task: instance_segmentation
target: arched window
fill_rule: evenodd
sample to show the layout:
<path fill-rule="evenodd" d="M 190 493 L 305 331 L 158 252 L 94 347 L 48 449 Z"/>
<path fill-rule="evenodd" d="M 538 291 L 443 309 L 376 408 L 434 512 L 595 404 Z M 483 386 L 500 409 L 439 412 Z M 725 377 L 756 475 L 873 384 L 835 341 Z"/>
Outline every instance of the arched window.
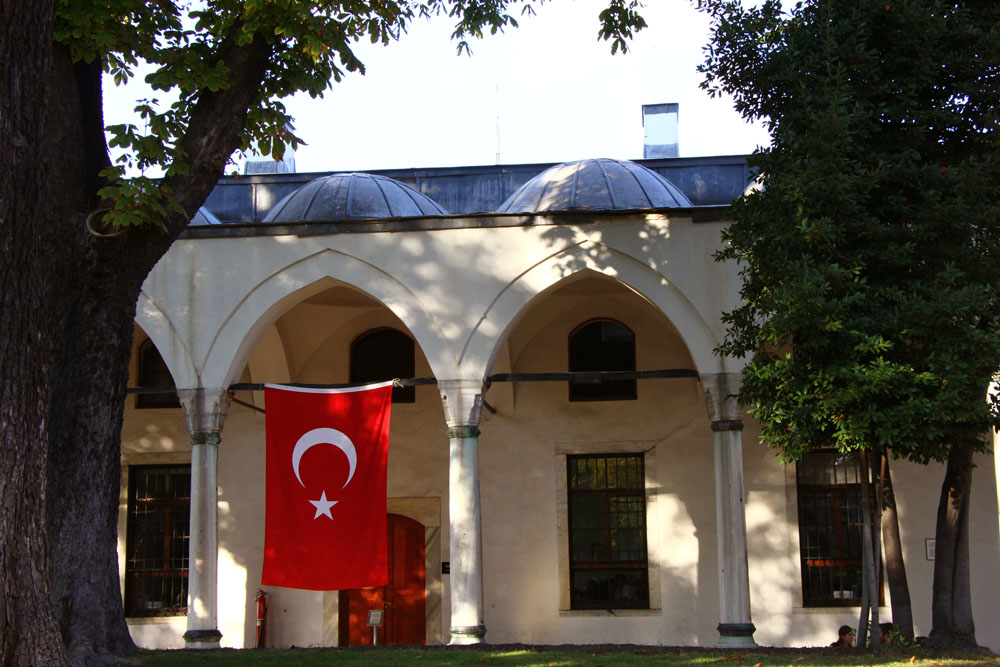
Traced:
<path fill-rule="evenodd" d="M 356 338 L 350 348 L 350 382 L 355 383 L 377 382 L 399 378 L 410 378 L 414 376 L 414 344 L 411 338 L 396 330 L 386 328 L 369 331 Z M 392 395 L 392 403 L 415 403 L 415 387 L 394 387 Z"/>
<path fill-rule="evenodd" d="M 174 381 L 166 364 L 150 338 L 140 344 L 138 352 L 138 387 L 174 387 Z M 175 392 L 168 393 L 136 394 L 136 408 L 142 409 L 151 408 L 180 408 L 179 400 Z"/>
<path fill-rule="evenodd" d="M 617 371 L 636 371 L 634 333 L 624 324 L 610 320 L 601 319 L 584 323 L 569 335 L 569 371 L 576 372 Z M 569 383 L 569 401 L 633 400 L 637 398 L 636 379 L 595 383 L 573 382 Z"/>

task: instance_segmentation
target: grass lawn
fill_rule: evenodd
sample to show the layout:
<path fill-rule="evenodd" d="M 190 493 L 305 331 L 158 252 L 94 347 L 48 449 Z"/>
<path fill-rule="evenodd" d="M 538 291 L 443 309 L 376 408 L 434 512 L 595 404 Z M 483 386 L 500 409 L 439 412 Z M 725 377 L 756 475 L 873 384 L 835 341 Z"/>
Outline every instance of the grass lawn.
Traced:
<path fill-rule="evenodd" d="M 137 655 L 139 664 L 160 667 L 195 665 L 210 667 L 258 666 L 262 667 L 281 666 L 302 667 L 334 665 L 341 667 L 381 666 L 390 667 L 417 665 L 423 667 L 480 666 L 493 667 L 622 667 L 636 665 L 654 667 L 697 665 L 710 667 L 747 666 L 773 666 L 802 667 L 838 665 L 867 665 L 957 667 L 984 665 L 1000 666 L 1000 656 L 986 651 L 979 653 L 933 653 L 920 650 L 908 652 L 895 651 L 880 655 L 859 651 L 839 651 L 835 649 L 757 649 L 749 651 L 632 646 L 598 647 L 492 647 L 480 648 L 423 647 L 419 648 L 338 648 L 241 650 L 227 649 L 208 651 L 143 651 Z"/>

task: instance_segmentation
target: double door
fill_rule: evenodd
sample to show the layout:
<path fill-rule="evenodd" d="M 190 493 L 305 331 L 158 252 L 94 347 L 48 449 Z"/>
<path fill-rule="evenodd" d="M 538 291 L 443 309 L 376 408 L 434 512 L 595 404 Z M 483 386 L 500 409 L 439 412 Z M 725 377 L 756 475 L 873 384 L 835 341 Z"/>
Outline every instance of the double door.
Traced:
<path fill-rule="evenodd" d="M 384 609 L 383 625 L 377 629 L 377 641 L 379 645 L 411 644 L 426 644 L 425 538 L 423 525 L 409 518 L 389 513 L 387 520 L 387 548 L 389 581 L 388 586 L 341 591 L 339 599 L 339 646 L 371 645 L 373 641 L 373 628 L 366 625 L 369 610 Z"/>

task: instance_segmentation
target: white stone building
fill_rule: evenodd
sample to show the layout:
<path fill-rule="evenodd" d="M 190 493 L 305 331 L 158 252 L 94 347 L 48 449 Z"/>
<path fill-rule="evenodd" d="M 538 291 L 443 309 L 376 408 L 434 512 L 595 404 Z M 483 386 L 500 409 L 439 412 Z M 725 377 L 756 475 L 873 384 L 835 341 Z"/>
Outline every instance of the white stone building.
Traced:
<path fill-rule="evenodd" d="M 728 395 L 738 389 L 741 362 L 714 354 L 725 330 L 719 316 L 738 305 L 737 267 L 713 261 L 729 202 L 748 182 L 743 158 L 643 160 L 680 187 L 631 162 L 583 161 L 545 171 L 533 165 L 328 176 L 306 185 L 315 175 L 260 175 L 222 181 L 200 215 L 149 275 L 138 303 L 131 387 L 176 386 L 180 406 L 171 393 L 130 395 L 123 433 L 120 557 L 125 605 L 134 639 L 144 647 L 196 645 L 253 646 L 264 537 L 264 398 L 252 383 L 343 383 L 393 376 L 437 379 L 400 393 L 394 401 L 389 451 L 388 506 L 395 537 L 389 591 L 325 592 L 270 589 L 267 645 L 326 646 L 372 640 L 361 611 L 388 605 L 380 642 L 625 643 L 676 645 L 825 645 L 835 638 L 838 625 L 858 623 L 857 462 L 834 454 L 818 454 L 798 466 L 785 466 L 758 442 L 759 425 L 743 416 Z M 918 635 L 929 632 L 934 515 L 944 468 L 897 462 L 893 469 L 904 552 Z M 979 456 L 973 482 L 972 535 L 973 599 L 980 643 L 1000 651 L 1000 520 L 994 456 Z M 599 370 L 662 371 L 639 379 L 596 384 L 535 375 Z M 882 616 L 890 617 L 887 586 Z"/>

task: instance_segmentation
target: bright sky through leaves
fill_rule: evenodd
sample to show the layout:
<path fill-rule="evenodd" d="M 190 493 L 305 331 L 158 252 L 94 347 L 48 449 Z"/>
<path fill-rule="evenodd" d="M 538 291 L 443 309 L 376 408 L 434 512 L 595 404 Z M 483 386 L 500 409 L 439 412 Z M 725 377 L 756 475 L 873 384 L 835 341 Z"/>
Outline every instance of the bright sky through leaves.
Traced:
<path fill-rule="evenodd" d="M 415 22 L 399 42 L 388 46 L 361 44 L 356 48 L 368 74 L 350 74 L 318 101 L 301 94 L 287 103 L 296 120 L 296 133 L 309 145 L 298 148 L 295 157 L 298 172 L 494 164 L 501 163 L 555 162 L 598 157 L 633 159 L 642 157 L 642 104 L 679 102 L 680 155 L 693 156 L 747 153 L 768 140 L 763 128 L 746 125 L 733 109 L 729 98 L 711 99 L 697 87 L 702 78 L 696 70 L 709 37 L 707 20 L 683 0 L 655 0 L 641 10 L 650 27 L 638 33 L 626 55 L 610 55 L 610 45 L 597 40 L 598 14 L 606 3 L 601 0 L 561 0 L 534 7 L 538 15 L 524 17 L 519 28 L 471 44 L 473 56 L 457 56 L 448 17 Z M 109 79 L 105 87 L 107 124 L 127 121 L 135 99 L 149 94 L 134 84 L 116 90 Z"/>

